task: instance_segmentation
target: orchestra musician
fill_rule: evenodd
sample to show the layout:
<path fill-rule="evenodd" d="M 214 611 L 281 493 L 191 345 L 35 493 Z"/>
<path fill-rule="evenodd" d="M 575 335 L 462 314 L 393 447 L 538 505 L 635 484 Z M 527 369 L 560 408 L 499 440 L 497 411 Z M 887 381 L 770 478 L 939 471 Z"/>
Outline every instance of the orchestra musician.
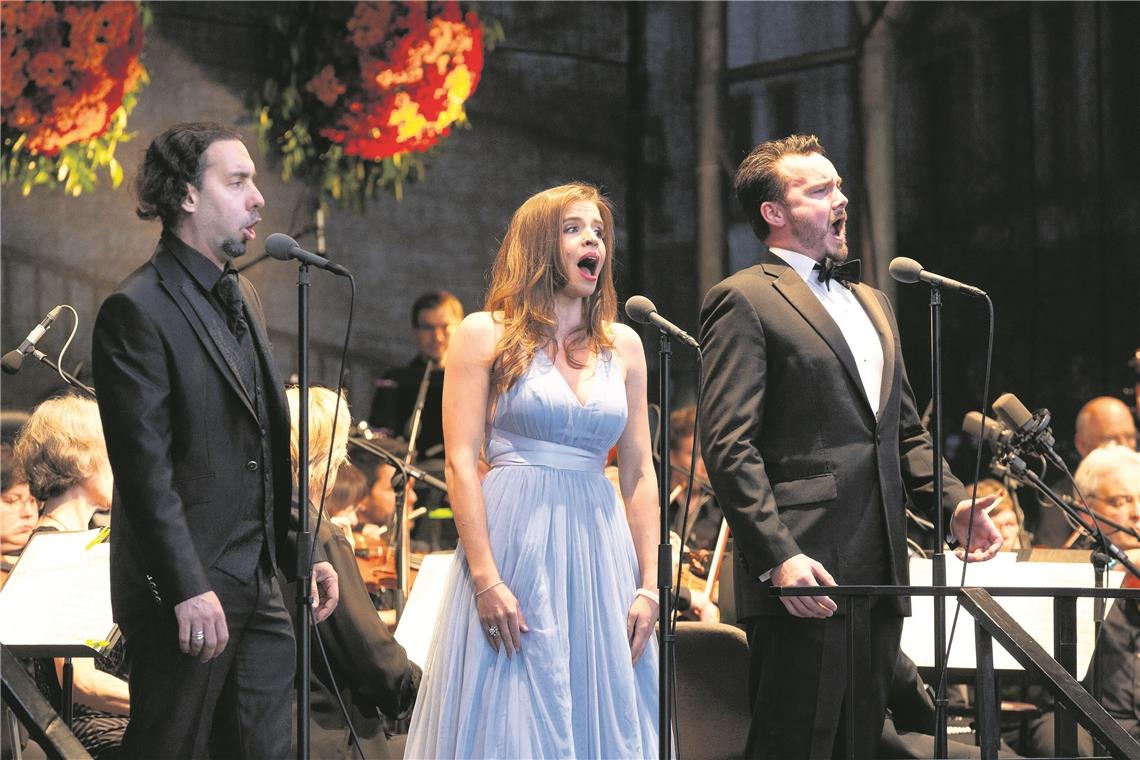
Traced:
<path fill-rule="evenodd" d="M 408 660 L 405 651 L 380 620 L 358 568 L 352 540 L 326 516 L 318 521 L 316 509 L 334 488 L 346 459 L 350 414 L 346 400 L 328 388 L 314 386 L 309 389 L 309 504 L 317 541 L 338 575 L 340 595 L 337 607 L 313 632 L 311 685 L 310 752 L 314 758 L 352 758 L 357 756 L 340 704 L 346 705 L 365 757 L 380 758 L 399 755 L 388 743 L 381 713 L 395 720 L 407 717 L 414 703 L 421 675 L 419 667 Z M 286 392 L 292 422 L 290 444 L 294 487 L 299 479 L 299 389 L 290 387 Z M 284 585 L 288 597 L 294 586 Z M 327 666 L 322 651 L 329 657 Z"/>
<path fill-rule="evenodd" d="M 419 430 L 409 461 L 417 461 L 424 470 L 438 477 L 443 478 L 444 444 L 442 414 L 442 396 L 448 349 L 453 334 L 464 317 L 464 309 L 459 299 L 445 290 L 424 292 L 416 298 L 411 308 L 411 323 L 418 354 L 408 365 L 388 371 L 377 383 L 368 419 L 371 426 L 390 436 L 410 437 L 411 420 L 422 387 L 424 391 Z M 433 550 L 454 548 L 459 536 L 446 510 L 441 515 L 434 512 L 444 506 L 444 494 L 422 485 L 418 496 L 433 514 L 414 524 L 412 538 Z"/>

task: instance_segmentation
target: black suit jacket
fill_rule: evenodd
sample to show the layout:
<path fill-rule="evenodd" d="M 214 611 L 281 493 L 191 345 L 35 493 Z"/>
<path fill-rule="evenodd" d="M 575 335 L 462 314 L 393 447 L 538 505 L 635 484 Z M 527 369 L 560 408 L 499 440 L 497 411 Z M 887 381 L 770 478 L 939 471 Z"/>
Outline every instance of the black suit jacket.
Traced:
<path fill-rule="evenodd" d="M 232 337 L 224 321 L 187 270 L 178 261 L 163 238 L 151 259 L 130 275 L 102 305 L 94 328 L 93 369 L 104 432 L 115 477 L 111 547 L 112 604 L 116 620 L 122 624 L 212 589 L 207 574 L 227 549 L 238 521 L 252 509 L 265 510 L 261 479 L 272 481 L 274 500 L 271 509 L 275 535 L 266 540 L 272 558 L 294 574 L 295 557 L 287 542 L 290 520 L 289 421 L 283 386 L 270 351 L 260 299 L 248 280 L 240 278 L 254 341 L 261 363 L 268 418 L 263 424 L 257 417 L 255 401 L 238 380 Z M 262 462 L 262 437 L 269 437 L 270 462 Z"/>
<path fill-rule="evenodd" d="M 792 267 L 764 247 L 759 264 L 736 273 L 709 290 L 702 308 L 701 340 L 705 357 L 706 381 L 701 420 L 701 441 L 709 476 L 732 532 L 738 565 L 740 616 L 784 613 L 783 607 L 756 578 L 799 552 L 820 561 L 840 584 L 908 581 L 904 504 L 908 492 L 919 507 L 934 508 L 931 436 L 922 426 L 906 376 L 894 314 L 884 293 L 859 284 L 852 291 L 869 316 L 884 348 L 884 362 L 879 409 L 872 409 L 861 384 L 855 360 L 837 324 Z M 951 508 L 966 495 L 945 464 L 944 507 Z M 891 600 L 903 614 L 910 612 L 908 600 Z"/>

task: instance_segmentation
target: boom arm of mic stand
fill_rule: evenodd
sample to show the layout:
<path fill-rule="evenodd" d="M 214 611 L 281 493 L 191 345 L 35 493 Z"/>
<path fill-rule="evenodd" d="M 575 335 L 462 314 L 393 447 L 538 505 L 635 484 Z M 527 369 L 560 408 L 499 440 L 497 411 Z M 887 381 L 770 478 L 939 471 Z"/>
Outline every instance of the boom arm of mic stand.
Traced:
<path fill-rule="evenodd" d="M 406 464 L 404 460 L 394 455 L 375 443 L 361 438 L 349 437 L 349 444 L 357 446 L 384 459 L 398 469 L 405 471 L 409 476 L 447 494 L 448 490 L 446 483 L 411 464 Z"/>
<path fill-rule="evenodd" d="M 48 357 L 40 350 L 34 349 L 30 355 L 37 360 L 45 364 L 65 379 L 68 384 L 88 394 L 95 399 L 96 394 L 94 389 L 80 381 L 70 373 L 60 368 L 57 363 Z"/>

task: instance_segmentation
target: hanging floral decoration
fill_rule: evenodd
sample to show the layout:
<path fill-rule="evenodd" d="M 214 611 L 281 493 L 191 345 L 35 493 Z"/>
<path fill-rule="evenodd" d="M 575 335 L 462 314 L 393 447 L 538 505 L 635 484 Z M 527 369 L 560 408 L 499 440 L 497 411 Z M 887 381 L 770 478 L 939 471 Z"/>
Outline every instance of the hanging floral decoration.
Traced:
<path fill-rule="evenodd" d="M 26 196 L 34 186 L 63 186 L 66 193 L 76 196 L 97 186 L 100 170 L 105 168 L 114 187 L 120 186 L 124 171 L 114 155 L 117 144 L 130 140 L 126 122 L 148 77 L 138 58 L 142 49 L 146 10 L 135 2 L 51 2 L 32 0 L 0 3 L 2 49 L 0 53 L 2 156 L 0 182 L 19 184 Z"/>
<path fill-rule="evenodd" d="M 483 68 L 484 52 L 502 37 L 501 27 L 455 2 L 361 2 L 344 4 L 306 3 L 291 7 L 290 15 L 275 20 L 283 46 L 279 59 L 285 62 L 280 72 L 265 83 L 256 107 L 262 149 L 280 155 L 282 177 L 287 181 L 296 174 L 318 183 L 324 195 L 360 210 L 381 189 L 401 198 L 404 184 L 423 178 L 423 153 L 437 147 L 456 126 L 466 126 L 465 103 L 477 88 Z"/>

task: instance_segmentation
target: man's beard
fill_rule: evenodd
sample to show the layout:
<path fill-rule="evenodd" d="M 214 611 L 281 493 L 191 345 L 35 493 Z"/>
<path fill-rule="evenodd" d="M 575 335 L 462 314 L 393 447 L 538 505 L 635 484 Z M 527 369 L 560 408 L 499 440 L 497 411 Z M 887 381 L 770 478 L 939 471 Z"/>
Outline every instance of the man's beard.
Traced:
<path fill-rule="evenodd" d="M 822 253 L 823 259 L 829 259 L 836 263 L 844 263 L 848 257 L 848 246 L 845 240 L 841 241 L 837 251 L 829 250 L 827 245 L 830 234 L 830 225 L 820 228 L 805 220 L 799 219 L 793 216 L 791 220 L 791 230 L 794 237 L 803 249 L 803 253 L 812 258 Z"/>
<path fill-rule="evenodd" d="M 231 259 L 240 257 L 246 253 L 247 247 L 244 241 L 230 239 L 224 240 L 221 247 L 223 252 Z"/>

